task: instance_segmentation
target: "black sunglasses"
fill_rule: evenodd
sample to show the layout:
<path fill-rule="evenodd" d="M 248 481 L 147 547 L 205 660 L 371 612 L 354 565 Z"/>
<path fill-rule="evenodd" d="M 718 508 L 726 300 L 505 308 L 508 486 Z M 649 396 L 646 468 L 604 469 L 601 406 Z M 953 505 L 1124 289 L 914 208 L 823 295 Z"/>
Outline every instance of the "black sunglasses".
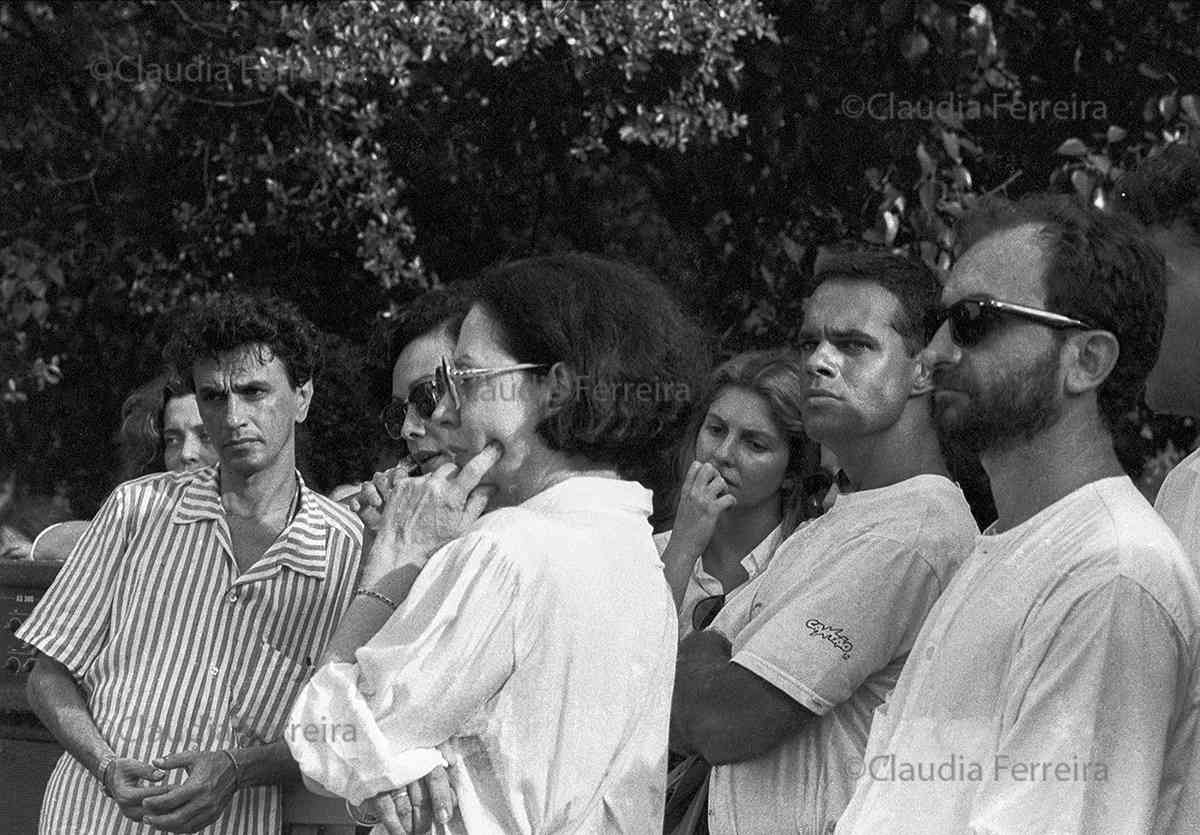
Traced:
<path fill-rule="evenodd" d="M 1008 319 L 1019 318 L 1057 329 L 1077 328 L 1094 331 L 1095 326 L 1081 320 L 1038 308 L 983 297 L 961 299 L 948 307 L 930 312 L 924 324 L 926 343 L 931 341 L 944 322 L 948 322 L 952 341 L 960 347 L 971 347 L 977 345 L 998 328 Z"/>
<path fill-rule="evenodd" d="M 726 600 L 725 594 L 720 594 L 701 599 L 695 605 L 692 611 L 692 622 L 693 630 L 698 632 L 703 630 L 709 626 L 721 610 Z"/>
<path fill-rule="evenodd" d="M 408 399 L 394 398 L 381 412 L 380 419 L 387 435 L 394 440 L 403 440 L 403 429 L 409 406 L 415 408 L 418 416 L 423 420 L 430 420 L 445 390 L 439 379 L 435 376 L 418 382 L 410 390 Z"/>

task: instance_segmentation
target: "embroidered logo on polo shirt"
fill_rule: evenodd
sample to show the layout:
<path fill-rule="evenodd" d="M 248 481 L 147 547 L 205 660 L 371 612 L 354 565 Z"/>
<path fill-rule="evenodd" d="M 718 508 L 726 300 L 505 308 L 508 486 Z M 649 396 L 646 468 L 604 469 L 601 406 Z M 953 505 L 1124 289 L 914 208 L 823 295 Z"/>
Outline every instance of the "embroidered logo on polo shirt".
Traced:
<path fill-rule="evenodd" d="M 841 651 L 843 659 L 848 660 L 853 647 L 852 641 L 843 632 L 842 628 L 829 626 L 816 619 L 809 619 L 804 626 L 809 629 L 810 636 L 818 637 L 828 642 L 836 649 Z"/>

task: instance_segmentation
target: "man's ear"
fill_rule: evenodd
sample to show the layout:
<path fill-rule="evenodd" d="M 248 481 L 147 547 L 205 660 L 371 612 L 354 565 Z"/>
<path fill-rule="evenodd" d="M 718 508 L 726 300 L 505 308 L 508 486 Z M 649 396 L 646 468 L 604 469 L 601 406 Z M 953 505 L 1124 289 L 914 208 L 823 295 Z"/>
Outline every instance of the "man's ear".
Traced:
<path fill-rule="evenodd" d="M 1108 331 L 1093 330 L 1072 335 L 1063 347 L 1062 364 L 1066 391 L 1070 394 L 1080 394 L 1098 389 L 1111 374 L 1118 360 L 1120 348 L 1117 338 Z"/>
<path fill-rule="evenodd" d="M 913 359 L 911 397 L 920 397 L 931 393 L 934 389 L 933 374 L 933 364 L 927 360 L 927 352 L 921 349 Z"/>
<path fill-rule="evenodd" d="M 573 398 L 578 379 L 574 372 L 563 362 L 555 362 L 545 376 L 544 385 L 546 393 L 547 414 L 552 415 L 562 410 Z"/>
<path fill-rule="evenodd" d="M 313 382 L 311 378 L 296 389 L 295 388 L 296 404 L 296 423 L 303 423 L 306 419 L 314 391 Z"/>

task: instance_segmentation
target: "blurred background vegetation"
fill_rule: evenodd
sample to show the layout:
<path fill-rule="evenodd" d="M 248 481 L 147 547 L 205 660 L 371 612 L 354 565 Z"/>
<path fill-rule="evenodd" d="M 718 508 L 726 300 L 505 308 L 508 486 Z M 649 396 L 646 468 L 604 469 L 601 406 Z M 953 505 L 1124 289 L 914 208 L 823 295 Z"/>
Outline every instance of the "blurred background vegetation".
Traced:
<path fill-rule="evenodd" d="M 5 2 L 0 5 L 0 391 L 5 448 L 27 492 L 55 496 L 76 515 L 90 515 L 114 482 L 116 420 L 125 394 L 156 371 L 170 315 L 191 300 L 228 287 L 270 288 L 293 300 L 326 332 L 329 352 L 303 449 L 305 475 L 321 489 L 371 473 L 380 446 L 375 416 L 387 394 L 387 371 L 367 347 L 376 322 L 430 288 L 467 278 L 496 260 L 568 248 L 606 253 L 646 265 L 671 285 L 717 337 L 721 353 L 787 341 L 797 325 L 802 294 L 821 249 L 850 242 L 911 250 L 941 269 L 950 265 L 954 219 L 983 194 L 1062 190 L 1104 206 L 1119 174 L 1168 141 L 1200 143 L 1200 12 L 1189 2 L 968 3 L 681 0 L 291 4 L 172 2 Z M 1193 425 L 1141 411 L 1130 416 L 1118 439 L 1122 460 L 1148 491 L 1195 438 Z"/>

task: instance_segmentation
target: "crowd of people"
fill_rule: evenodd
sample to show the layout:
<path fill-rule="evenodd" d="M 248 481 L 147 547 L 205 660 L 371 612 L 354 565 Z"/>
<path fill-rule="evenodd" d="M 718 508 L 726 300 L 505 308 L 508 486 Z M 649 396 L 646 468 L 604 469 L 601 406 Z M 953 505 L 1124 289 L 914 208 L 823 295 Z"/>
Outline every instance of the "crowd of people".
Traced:
<path fill-rule="evenodd" d="M 382 430 L 408 450 L 399 464 L 325 497 L 306 487 L 295 466 L 295 431 L 313 403 L 316 331 L 291 305 L 233 293 L 188 312 L 165 350 L 172 371 L 147 399 L 167 472 L 136 476 L 115 489 L 93 521 L 64 539 L 70 556 L 19 636 L 42 652 L 28 688 L 37 713 L 66 749 L 44 793 L 42 833 L 280 833 L 282 785 L 296 782 L 346 801 L 347 819 L 379 832 L 564 833 L 1196 832 L 1200 817 L 1200 452 L 1178 465 L 1152 508 L 1120 468 L 1111 429 L 1148 387 L 1151 407 L 1200 415 L 1200 351 L 1188 333 L 1200 310 L 1200 155 L 1172 147 L 1123 180 L 1118 213 L 1047 195 L 985 202 L 962 220 L 959 254 L 947 278 L 899 253 L 846 252 L 819 262 L 795 345 L 738 355 L 706 373 L 702 335 L 662 284 L 629 264 L 570 252 L 503 263 L 456 290 L 431 292 L 401 316 L 393 335 L 392 403 L 381 414 Z M 948 449 L 979 456 L 999 517 L 982 532 L 946 461 Z M 673 524 L 655 534 L 653 491 L 669 468 Z"/>

